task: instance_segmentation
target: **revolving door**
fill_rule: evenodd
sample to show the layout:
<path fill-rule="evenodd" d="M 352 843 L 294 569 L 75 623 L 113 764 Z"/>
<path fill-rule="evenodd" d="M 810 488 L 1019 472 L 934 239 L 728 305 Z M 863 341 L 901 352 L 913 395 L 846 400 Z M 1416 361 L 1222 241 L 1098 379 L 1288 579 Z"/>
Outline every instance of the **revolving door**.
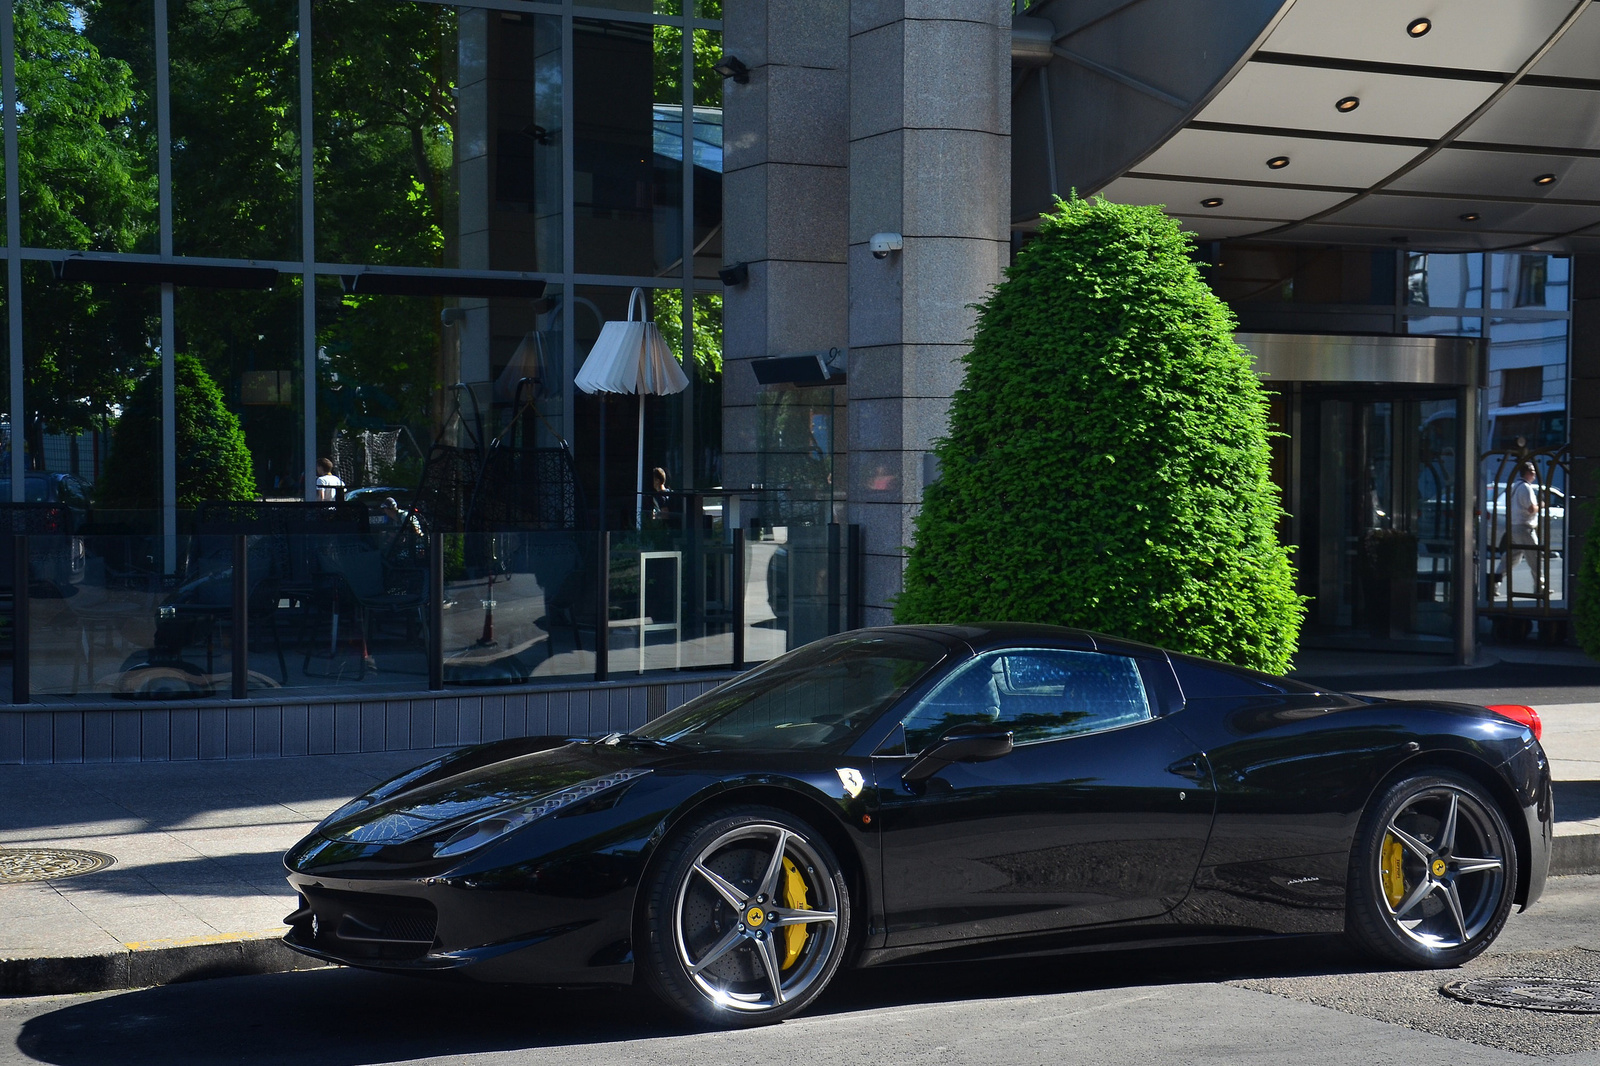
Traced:
<path fill-rule="evenodd" d="M 1475 652 L 1474 527 L 1477 405 L 1482 351 L 1474 340 L 1432 337 L 1240 334 L 1271 396 L 1272 416 L 1281 434 L 1274 443 L 1274 473 L 1287 515 L 1280 535 L 1292 547 L 1299 592 L 1308 598 L 1301 648 L 1437 653 L 1470 662 Z"/>
<path fill-rule="evenodd" d="M 1377 647 L 1448 654 L 1455 651 L 1457 609 L 1464 574 L 1470 585 L 1471 567 L 1462 567 L 1459 442 L 1460 400 L 1447 392 L 1378 386 L 1360 389 L 1306 387 L 1300 390 L 1300 492 L 1294 508 L 1299 527 L 1298 560 L 1302 593 L 1311 596 L 1302 642 L 1307 647 Z"/>

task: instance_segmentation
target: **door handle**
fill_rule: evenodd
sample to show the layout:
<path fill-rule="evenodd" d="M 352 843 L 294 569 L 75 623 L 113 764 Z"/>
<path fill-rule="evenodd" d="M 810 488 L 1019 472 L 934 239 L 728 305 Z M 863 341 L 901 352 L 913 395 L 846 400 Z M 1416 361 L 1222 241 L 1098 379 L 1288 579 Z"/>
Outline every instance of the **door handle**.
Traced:
<path fill-rule="evenodd" d="M 1190 779 L 1203 785 L 1208 776 L 1206 769 L 1202 762 L 1202 757 L 1198 756 L 1180 760 L 1167 767 L 1167 772 L 1172 774 Z"/>

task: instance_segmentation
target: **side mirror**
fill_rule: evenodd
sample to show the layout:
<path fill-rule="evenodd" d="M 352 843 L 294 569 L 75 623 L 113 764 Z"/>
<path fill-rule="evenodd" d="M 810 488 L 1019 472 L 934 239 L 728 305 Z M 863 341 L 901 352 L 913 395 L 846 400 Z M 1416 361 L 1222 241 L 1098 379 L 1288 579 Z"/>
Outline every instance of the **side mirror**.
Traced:
<path fill-rule="evenodd" d="M 926 780 L 951 763 L 989 761 L 1010 754 L 1013 749 L 1013 735 L 1011 730 L 997 724 L 981 723 L 970 723 L 956 726 L 946 732 L 938 741 L 923 752 L 901 775 L 903 782 L 914 785 Z"/>

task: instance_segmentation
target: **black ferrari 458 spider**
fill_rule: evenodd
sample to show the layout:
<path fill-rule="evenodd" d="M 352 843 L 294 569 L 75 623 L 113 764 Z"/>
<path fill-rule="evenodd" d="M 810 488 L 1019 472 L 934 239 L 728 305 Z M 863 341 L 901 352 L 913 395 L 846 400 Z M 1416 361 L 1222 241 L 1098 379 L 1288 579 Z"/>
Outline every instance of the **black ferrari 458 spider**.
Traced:
<path fill-rule="evenodd" d="M 776 1021 L 811 1004 L 841 967 L 1202 942 L 1266 935 L 1342 933 L 1391 964 L 1444 967 L 1468 961 L 1494 941 L 1513 905 L 1535 902 L 1547 877 L 1553 820 L 1550 774 L 1531 709 L 1360 698 L 1085 632 L 1038 625 L 869 628 L 821 640 L 738 677 L 634 731 L 593 739 L 531 737 L 467 748 L 414 769 L 337 810 L 285 856 L 298 901 L 286 942 L 320 959 L 381 970 L 563 985 L 644 983 L 674 1009 L 728 1027 Z"/>

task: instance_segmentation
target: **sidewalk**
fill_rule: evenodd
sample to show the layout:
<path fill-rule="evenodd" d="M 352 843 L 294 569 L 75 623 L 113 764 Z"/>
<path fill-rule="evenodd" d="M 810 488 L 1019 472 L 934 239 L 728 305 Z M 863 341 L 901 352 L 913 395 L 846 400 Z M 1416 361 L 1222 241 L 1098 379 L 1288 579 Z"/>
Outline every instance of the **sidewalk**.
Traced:
<path fill-rule="evenodd" d="M 347 798 L 431 756 L 427 750 L 236 761 L 0 767 L 0 848 L 74 849 L 113 856 L 110 868 L 79 877 L 0 885 L 0 995 L 30 995 L 146 986 L 202 977 L 279 971 L 316 965 L 280 944 L 283 916 L 294 908 L 279 861 L 284 851 Z M 1568 650 L 1494 649 L 1472 668 L 1378 656 L 1304 656 L 1299 675 L 1334 687 L 1384 695 L 1534 704 L 1545 721 L 1544 742 L 1557 783 L 1557 846 L 1552 873 L 1600 873 L 1600 666 Z"/>

